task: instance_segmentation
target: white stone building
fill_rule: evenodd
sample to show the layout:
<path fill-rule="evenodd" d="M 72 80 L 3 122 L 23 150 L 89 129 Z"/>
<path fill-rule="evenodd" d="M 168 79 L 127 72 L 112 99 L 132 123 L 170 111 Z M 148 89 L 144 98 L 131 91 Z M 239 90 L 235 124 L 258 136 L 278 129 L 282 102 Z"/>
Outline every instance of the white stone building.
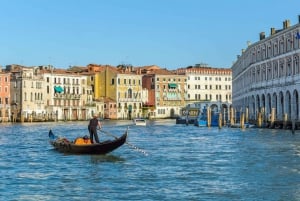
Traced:
<path fill-rule="evenodd" d="M 245 111 L 249 108 L 249 118 L 255 120 L 259 111 L 263 114 L 264 120 L 270 116 L 272 109 L 275 110 L 275 116 L 277 120 L 282 120 L 285 115 L 289 120 L 294 119 L 299 120 L 299 115 L 300 69 L 299 61 L 300 55 L 300 15 L 298 24 L 291 26 L 289 20 L 284 20 L 282 29 L 271 28 L 271 33 L 267 38 L 264 32 L 260 33 L 260 40 L 253 44 L 249 44 L 246 50 L 244 50 L 232 67 L 233 79 L 233 105 L 235 109 Z"/>
<path fill-rule="evenodd" d="M 52 117 L 54 116 L 58 120 L 86 120 L 91 118 L 94 111 L 96 111 L 96 106 L 93 101 L 92 88 L 88 83 L 88 76 L 90 75 L 85 75 L 67 70 L 61 69 L 55 69 L 51 68 L 49 69 L 44 69 L 39 72 L 43 77 L 45 81 L 44 94 L 44 98 L 46 113 Z"/>
<path fill-rule="evenodd" d="M 185 90 L 186 88 L 185 98 L 188 105 L 192 107 L 196 107 L 201 109 L 209 107 L 214 111 L 218 112 L 224 109 L 228 112 L 228 108 L 231 106 L 232 100 L 232 73 L 230 68 L 215 68 L 209 67 L 205 64 L 197 64 L 197 65 L 179 69 L 176 71 L 180 74 L 186 74 L 186 83 Z"/>

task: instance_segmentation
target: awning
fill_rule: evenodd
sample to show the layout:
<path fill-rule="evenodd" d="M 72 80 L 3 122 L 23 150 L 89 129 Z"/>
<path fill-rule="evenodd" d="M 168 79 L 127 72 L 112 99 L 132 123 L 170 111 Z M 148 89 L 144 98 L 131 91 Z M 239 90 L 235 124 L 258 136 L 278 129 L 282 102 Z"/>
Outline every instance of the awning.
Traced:
<path fill-rule="evenodd" d="M 168 84 L 169 88 L 177 88 L 177 84 L 175 83 L 170 83 Z"/>
<path fill-rule="evenodd" d="M 64 91 L 64 89 L 60 86 L 55 86 L 54 89 L 55 93 L 60 93 Z"/>

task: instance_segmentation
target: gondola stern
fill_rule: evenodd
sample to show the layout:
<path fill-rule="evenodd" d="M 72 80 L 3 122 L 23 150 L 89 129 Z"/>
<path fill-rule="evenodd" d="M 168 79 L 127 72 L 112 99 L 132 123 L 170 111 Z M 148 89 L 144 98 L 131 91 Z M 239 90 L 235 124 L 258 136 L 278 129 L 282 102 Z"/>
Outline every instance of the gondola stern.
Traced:
<path fill-rule="evenodd" d="M 56 138 L 58 137 L 54 135 L 52 131 L 52 128 L 51 130 L 50 128 L 49 132 L 48 136 L 49 134 L 49 139 L 52 140 L 58 139 Z"/>

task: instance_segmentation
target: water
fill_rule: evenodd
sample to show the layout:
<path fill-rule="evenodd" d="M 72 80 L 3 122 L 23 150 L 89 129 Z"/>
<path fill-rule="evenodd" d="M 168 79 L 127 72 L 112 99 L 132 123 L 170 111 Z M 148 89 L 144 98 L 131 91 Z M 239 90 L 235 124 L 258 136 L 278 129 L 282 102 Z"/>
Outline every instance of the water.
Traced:
<path fill-rule="evenodd" d="M 193 126 L 176 125 L 174 120 L 160 120 L 151 122 L 145 127 L 130 126 L 128 143 L 140 148 L 145 151 L 147 155 L 126 145 L 105 156 L 77 155 L 67 155 L 56 152 L 48 143 L 48 132 L 51 127 L 54 133 L 71 139 L 87 134 L 87 122 L 34 123 L 30 124 L 0 124 L 0 139 L 0 200 L 102 200 L 218 200 L 222 201 L 243 200 L 280 200 L 285 201 L 300 200 L 300 133 L 293 134 L 287 130 L 251 129 L 246 130 L 226 128 L 201 128 Z M 103 129 L 119 137 L 131 122 L 127 121 L 105 121 Z M 109 138 L 102 133 L 100 136 L 102 140 Z"/>

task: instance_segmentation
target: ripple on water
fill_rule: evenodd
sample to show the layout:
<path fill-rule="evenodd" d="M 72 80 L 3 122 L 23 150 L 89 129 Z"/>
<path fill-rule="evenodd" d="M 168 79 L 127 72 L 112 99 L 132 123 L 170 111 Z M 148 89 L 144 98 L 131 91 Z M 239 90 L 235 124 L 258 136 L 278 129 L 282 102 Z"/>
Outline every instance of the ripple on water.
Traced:
<path fill-rule="evenodd" d="M 146 127 L 133 126 L 131 121 L 103 121 L 104 129 L 119 137 L 129 126 L 128 143 L 140 148 L 148 154 L 148 156 L 126 145 L 106 156 L 74 155 L 67 155 L 56 152 L 48 143 L 47 137 L 50 127 L 57 134 L 73 139 L 87 134 L 87 122 L 65 122 L 1 125 L 0 142 L 0 173 L 1 177 L 0 190 L 2 196 L 9 200 L 223 200 L 300 200 L 300 171 L 299 167 L 300 157 L 299 133 L 292 135 L 289 131 L 262 129 L 201 128 L 190 125 L 176 125 L 174 120 L 161 120 L 157 121 L 149 121 Z M 100 138 L 104 140 L 110 137 L 100 133 Z"/>

